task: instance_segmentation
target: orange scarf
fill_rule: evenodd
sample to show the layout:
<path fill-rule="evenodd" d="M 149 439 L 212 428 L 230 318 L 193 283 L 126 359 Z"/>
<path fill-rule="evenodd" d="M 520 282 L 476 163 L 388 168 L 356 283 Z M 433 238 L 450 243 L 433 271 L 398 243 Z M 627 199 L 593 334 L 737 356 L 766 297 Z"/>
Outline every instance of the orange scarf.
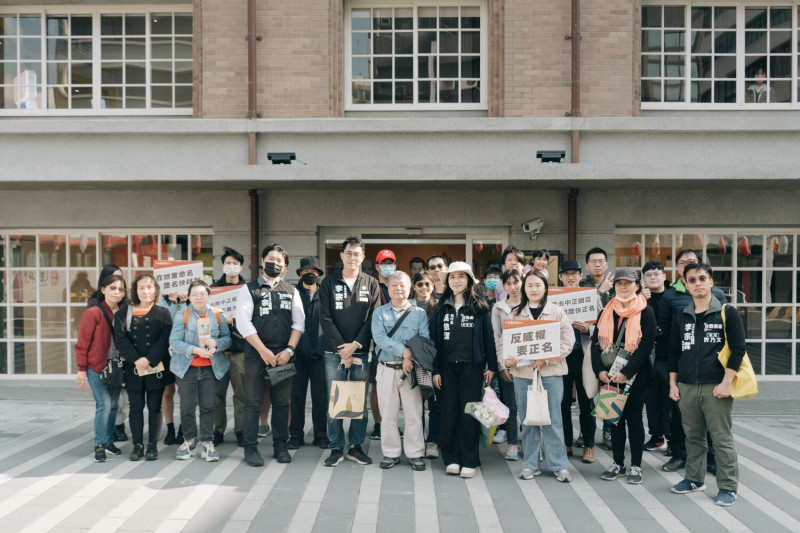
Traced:
<path fill-rule="evenodd" d="M 603 352 L 611 350 L 614 343 L 614 321 L 613 314 L 615 313 L 620 317 L 627 318 L 624 349 L 632 354 L 638 346 L 642 336 L 641 325 L 641 313 L 647 306 L 647 300 L 642 294 L 638 294 L 631 302 L 630 307 L 624 308 L 623 303 L 615 297 L 605 307 L 598 321 L 598 341 Z"/>

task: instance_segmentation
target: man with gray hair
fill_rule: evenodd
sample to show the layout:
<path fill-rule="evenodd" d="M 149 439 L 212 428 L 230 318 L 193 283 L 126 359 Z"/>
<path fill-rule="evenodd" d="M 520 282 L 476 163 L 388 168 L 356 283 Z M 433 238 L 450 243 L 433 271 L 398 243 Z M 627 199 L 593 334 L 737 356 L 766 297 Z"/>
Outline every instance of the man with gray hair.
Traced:
<path fill-rule="evenodd" d="M 403 444 L 406 456 L 415 472 L 425 470 L 424 454 L 425 446 L 422 418 L 422 396 L 419 388 L 412 389 L 412 380 L 410 375 L 413 370 L 412 352 L 406 345 L 408 340 L 418 335 L 425 338 L 430 338 L 426 312 L 407 301 L 411 286 L 410 276 L 401 271 L 396 271 L 387 278 L 390 301 L 376 310 L 372 316 L 372 333 L 378 358 L 377 379 L 377 393 L 382 419 L 381 447 L 384 456 L 380 464 L 381 469 L 389 469 L 399 463 Z M 401 404 L 404 413 L 405 431 L 401 442 L 398 423 Z"/>

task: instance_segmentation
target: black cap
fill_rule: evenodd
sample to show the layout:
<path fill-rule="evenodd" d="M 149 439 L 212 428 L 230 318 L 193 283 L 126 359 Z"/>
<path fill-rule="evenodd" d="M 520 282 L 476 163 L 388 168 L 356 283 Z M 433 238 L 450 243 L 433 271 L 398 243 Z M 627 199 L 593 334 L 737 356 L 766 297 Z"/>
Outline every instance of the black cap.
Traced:
<path fill-rule="evenodd" d="M 576 271 L 581 272 L 581 268 L 577 261 L 573 260 L 566 260 L 561 266 L 559 270 L 559 274 L 563 273 L 567 271 Z"/>
<path fill-rule="evenodd" d="M 311 269 L 316 269 L 319 275 L 322 276 L 325 272 L 320 268 L 318 258 L 315 256 L 306 256 L 301 259 L 299 268 L 295 271 L 299 277 L 301 271 Z"/>

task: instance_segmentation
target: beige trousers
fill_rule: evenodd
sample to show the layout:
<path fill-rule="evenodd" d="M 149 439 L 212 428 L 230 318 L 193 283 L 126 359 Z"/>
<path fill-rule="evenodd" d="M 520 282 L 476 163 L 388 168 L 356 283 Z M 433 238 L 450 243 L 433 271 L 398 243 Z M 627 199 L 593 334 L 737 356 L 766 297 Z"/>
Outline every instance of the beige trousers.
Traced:
<path fill-rule="evenodd" d="M 422 417 L 423 405 L 421 393 L 419 387 L 411 389 L 411 378 L 406 378 L 398 389 L 397 382 L 403 376 L 402 369 L 395 370 L 379 363 L 377 370 L 377 392 L 379 407 L 382 415 L 381 432 L 381 444 L 382 452 L 385 457 L 399 458 L 404 444 L 405 454 L 408 459 L 423 457 L 425 444 Z M 404 413 L 404 435 L 401 442 L 398 426 L 399 416 L 401 405 Z"/>

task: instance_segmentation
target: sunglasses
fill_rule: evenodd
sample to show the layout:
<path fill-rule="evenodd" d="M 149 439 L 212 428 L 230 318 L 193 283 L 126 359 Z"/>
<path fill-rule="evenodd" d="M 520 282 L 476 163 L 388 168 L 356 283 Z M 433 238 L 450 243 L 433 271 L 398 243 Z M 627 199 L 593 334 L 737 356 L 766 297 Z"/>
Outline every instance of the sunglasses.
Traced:
<path fill-rule="evenodd" d="M 709 280 L 709 276 L 705 275 L 700 275 L 696 277 L 690 277 L 686 278 L 687 283 L 692 284 L 694 284 L 700 282 L 700 283 L 704 283 Z"/>
<path fill-rule="evenodd" d="M 418 282 L 414 285 L 417 287 L 430 287 L 431 285 L 431 283 L 427 282 Z"/>
<path fill-rule="evenodd" d="M 445 268 L 445 267 L 444 263 L 438 263 L 440 264 L 435 264 L 429 265 L 428 269 L 431 270 L 441 270 Z"/>

